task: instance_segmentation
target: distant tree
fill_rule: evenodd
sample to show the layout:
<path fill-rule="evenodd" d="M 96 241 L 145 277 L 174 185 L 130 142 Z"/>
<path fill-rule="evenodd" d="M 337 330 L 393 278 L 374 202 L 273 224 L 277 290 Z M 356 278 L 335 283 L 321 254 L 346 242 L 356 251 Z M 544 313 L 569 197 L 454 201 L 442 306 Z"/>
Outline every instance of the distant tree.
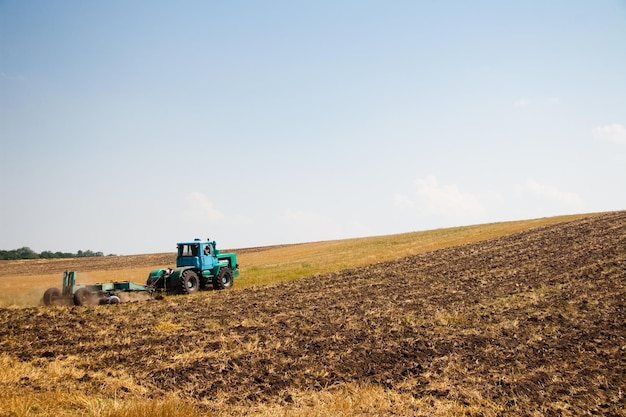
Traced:
<path fill-rule="evenodd" d="M 39 255 L 31 249 L 28 247 L 23 247 L 19 249 L 17 249 L 18 259 L 38 259 Z"/>
<path fill-rule="evenodd" d="M 0 259 L 3 260 L 11 260 L 16 259 L 16 255 L 15 251 L 0 250 Z"/>
<path fill-rule="evenodd" d="M 95 252 L 91 250 L 85 250 L 87 251 L 80 250 L 75 254 L 75 253 L 44 251 L 38 254 L 28 247 L 24 247 L 14 250 L 0 250 L 0 260 L 41 259 L 71 258 L 80 257 L 99 257 L 104 256 L 104 253 L 100 251 Z M 115 256 L 117 255 L 111 254 L 110 256 Z"/>
<path fill-rule="evenodd" d="M 39 255 L 28 247 L 23 247 L 18 249 L 6 251 L 0 251 L 0 259 L 5 260 L 33 259 L 38 259 Z"/>

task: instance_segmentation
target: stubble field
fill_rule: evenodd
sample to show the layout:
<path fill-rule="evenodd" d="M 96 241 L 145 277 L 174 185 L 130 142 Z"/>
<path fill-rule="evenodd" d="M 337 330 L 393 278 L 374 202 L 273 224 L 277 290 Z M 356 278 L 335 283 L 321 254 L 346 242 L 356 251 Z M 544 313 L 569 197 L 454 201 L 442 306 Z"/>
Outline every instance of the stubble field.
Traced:
<path fill-rule="evenodd" d="M 114 306 L 0 308 L 0 361 L 5 372 L 0 376 L 0 415 L 254 415 L 533 415 L 626 415 L 626 212 L 615 212 L 533 229 L 502 237 L 288 282 L 236 291 L 210 292 Z"/>

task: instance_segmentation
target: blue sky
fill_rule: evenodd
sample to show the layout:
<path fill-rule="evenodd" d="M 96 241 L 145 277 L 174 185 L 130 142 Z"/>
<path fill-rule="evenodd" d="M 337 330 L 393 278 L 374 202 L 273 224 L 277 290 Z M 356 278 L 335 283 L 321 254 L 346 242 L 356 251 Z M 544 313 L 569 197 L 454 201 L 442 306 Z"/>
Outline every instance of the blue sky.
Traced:
<path fill-rule="evenodd" d="M 35 251 L 96 250 L 119 255 L 173 251 L 176 241 L 210 237 L 222 247 L 235 248 L 369 236 L 509 220 L 626 209 L 626 2 L 605 0 L 499 1 L 185 1 L 181 2 L 113 1 L 0 1 L 0 250 L 30 246 Z"/>

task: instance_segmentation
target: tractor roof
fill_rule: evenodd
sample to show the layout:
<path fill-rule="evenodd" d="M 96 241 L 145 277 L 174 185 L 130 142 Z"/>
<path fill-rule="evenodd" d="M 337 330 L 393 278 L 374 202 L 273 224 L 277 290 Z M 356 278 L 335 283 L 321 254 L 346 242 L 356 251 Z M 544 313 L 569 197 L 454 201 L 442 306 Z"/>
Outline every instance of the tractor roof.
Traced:
<path fill-rule="evenodd" d="M 196 238 L 192 241 L 184 241 L 176 243 L 179 245 L 184 244 L 205 243 L 203 244 L 210 243 L 214 243 L 214 241 L 206 240 L 202 240 L 198 238 Z"/>

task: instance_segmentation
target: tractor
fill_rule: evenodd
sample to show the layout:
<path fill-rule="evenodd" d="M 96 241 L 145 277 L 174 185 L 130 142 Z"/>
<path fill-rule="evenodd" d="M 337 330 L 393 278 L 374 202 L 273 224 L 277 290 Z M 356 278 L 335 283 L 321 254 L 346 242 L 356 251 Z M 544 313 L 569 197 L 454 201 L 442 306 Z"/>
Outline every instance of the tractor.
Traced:
<path fill-rule="evenodd" d="M 147 280 L 147 286 L 159 290 L 175 293 L 189 294 L 205 288 L 210 284 L 214 290 L 230 289 L 233 284 L 233 278 L 239 276 L 239 268 L 235 253 L 221 253 L 216 247 L 216 242 L 208 239 L 204 241 L 197 238 L 191 242 L 182 242 L 177 244 L 176 268 L 162 268 L 151 271 Z"/>

